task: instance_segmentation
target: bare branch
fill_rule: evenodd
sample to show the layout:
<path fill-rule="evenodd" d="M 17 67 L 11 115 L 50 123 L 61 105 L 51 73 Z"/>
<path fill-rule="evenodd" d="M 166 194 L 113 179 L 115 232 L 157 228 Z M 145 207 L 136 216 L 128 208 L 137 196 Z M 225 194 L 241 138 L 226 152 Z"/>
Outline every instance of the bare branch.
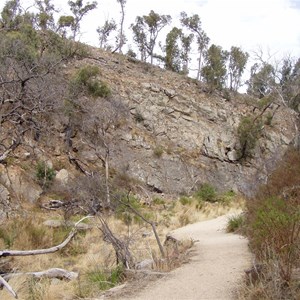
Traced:
<path fill-rule="evenodd" d="M 65 247 L 73 238 L 76 235 L 77 231 L 77 225 L 85 219 L 90 217 L 91 216 L 87 216 L 79 220 L 75 225 L 75 226 L 69 234 L 67 238 L 60 244 L 59 245 L 44 249 L 28 250 L 6 250 L 0 251 L 0 257 L 15 256 L 26 256 L 37 255 L 53 253 L 58 251 Z"/>
<path fill-rule="evenodd" d="M 18 297 L 16 293 L 4 278 L 0 275 L 0 284 L 1 284 L 8 290 L 10 294 L 12 294 L 14 298 L 18 299 Z"/>

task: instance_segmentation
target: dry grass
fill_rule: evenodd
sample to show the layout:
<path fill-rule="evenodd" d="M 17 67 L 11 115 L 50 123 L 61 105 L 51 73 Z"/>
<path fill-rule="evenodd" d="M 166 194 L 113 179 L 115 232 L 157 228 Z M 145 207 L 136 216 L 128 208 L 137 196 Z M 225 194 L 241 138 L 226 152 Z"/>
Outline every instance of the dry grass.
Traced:
<path fill-rule="evenodd" d="M 90 223 L 94 227 L 83 233 L 79 233 L 67 247 L 58 253 L 31 257 L 17 257 L 10 260 L 10 264 L 16 272 L 37 271 L 55 267 L 62 268 L 80 273 L 79 279 L 71 282 L 61 281 L 56 279 L 48 280 L 35 280 L 27 276 L 21 276 L 8 281 L 18 294 L 20 300 L 37 299 L 45 300 L 72 299 L 87 297 L 95 297 L 100 294 L 99 283 L 89 279 L 89 273 L 99 270 L 107 270 L 115 268 L 115 256 L 112 246 L 103 241 L 101 232 L 97 227 L 98 221 L 95 217 Z M 123 240 L 130 239 L 130 248 L 136 262 L 152 258 L 154 262 L 153 270 L 167 272 L 179 266 L 187 260 L 188 249 L 192 246 L 192 241 L 184 241 L 172 246 L 166 246 L 167 255 L 165 259 L 161 259 L 156 241 L 150 226 L 134 219 L 128 226 L 120 219 L 111 216 L 106 220 L 113 232 Z M 203 203 L 200 210 L 197 199 L 192 199 L 187 206 L 175 200 L 157 200 L 149 207 L 140 207 L 140 211 L 149 218 L 157 223 L 157 230 L 163 243 L 168 232 L 184 225 L 218 216 L 230 211 L 235 211 L 243 206 L 243 202 L 239 197 L 229 204 L 219 203 Z M 48 247 L 60 243 L 68 234 L 70 228 L 53 229 L 43 225 L 43 221 L 50 219 L 63 219 L 63 215 L 56 212 L 44 212 L 34 209 L 35 217 L 33 218 L 23 215 L 7 221 L 0 226 L 1 231 L 0 248 L 21 249 L 31 249 Z M 0 299 L 13 299 L 3 288 L 0 292 Z M 27 207 L 29 212 L 33 208 Z"/>

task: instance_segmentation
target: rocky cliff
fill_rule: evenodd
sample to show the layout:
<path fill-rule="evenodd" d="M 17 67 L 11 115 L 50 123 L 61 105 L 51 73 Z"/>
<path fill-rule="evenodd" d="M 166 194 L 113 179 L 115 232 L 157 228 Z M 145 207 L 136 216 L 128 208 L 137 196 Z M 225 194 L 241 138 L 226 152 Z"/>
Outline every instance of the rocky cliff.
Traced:
<path fill-rule="evenodd" d="M 90 65 L 99 67 L 100 73 L 97 78 L 111 88 L 111 94 L 108 98 L 92 97 L 79 93 L 75 102 L 61 98 L 57 114 L 51 117 L 46 127 L 51 128 L 51 133 L 39 139 L 34 138 L 28 134 L 26 138 L 26 146 L 18 148 L 8 163 L 1 167 L 0 196 L 8 202 L 9 194 L 32 201 L 37 201 L 41 193 L 39 186 L 34 188 L 36 182 L 32 167 L 39 161 L 46 161 L 48 165 L 55 167 L 57 180 L 64 183 L 78 175 L 78 170 L 90 175 L 94 172 L 104 170 L 105 160 L 108 156 L 111 179 L 117 174 L 122 174 L 142 182 L 154 191 L 168 194 L 189 193 L 206 181 L 221 190 L 235 190 L 250 195 L 256 190 L 259 183 L 265 182 L 270 172 L 294 140 L 296 135 L 295 125 L 297 116 L 293 111 L 275 101 L 266 105 L 245 95 L 235 94 L 208 93 L 203 85 L 193 79 L 120 55 L 113 55 L 94 48 L 90 57 L 77 61 L 72 61 L 65 65 L 61 71 L 61 90 L 68 89 L 68 83 L 72 75 L 83 66 Z M 238 129 L 242 118 L 252 116 L 254 120 L 260 118 L 260 135 L 251 156 L 241 159 L 239 152 L 241 147 L 238 135 Z"/>

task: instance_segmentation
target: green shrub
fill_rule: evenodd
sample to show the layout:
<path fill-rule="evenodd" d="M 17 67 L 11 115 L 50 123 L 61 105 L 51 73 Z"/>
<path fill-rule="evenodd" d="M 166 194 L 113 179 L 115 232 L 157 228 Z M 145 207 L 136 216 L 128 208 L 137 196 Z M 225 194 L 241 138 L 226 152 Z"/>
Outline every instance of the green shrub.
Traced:
<path fill-rule="evenodd" d="M 106 98 L 111 95 L 111 91 L 109 87 L 106 83 L 99 81 L 94 80 L 90 80 L 87 85 L 88 90 L 88 94 L 94 97 L 99 97 Z"/>
<path fill-rule="evenodd" d="M 191 205 L 192 201 L 192 199 L 186 196 L 181 196 L 179 200 L 182 205 Z"/>
<path fill-rule="evenodd" d="M 124 276 L 124 271 L 123 267 L 119 265 L 114 268 L 110 270 L 99 270 L 97 269 L 90 272 L 87 275 L 89 281 L 94 284 L 101 290 L 106 290 L 111 288 L 115 286 L 123 280 Z"/>
<path fill-rule="evenodd" d="M 200 200 L 208 202 L 216 202 L 217 200 L 217 193 L 214 187 L 211 185 L 207 183 L 203 183 L 200 188 L 196 193 L 196 195 L 195 195 L 198 200 Z"/>
<path fill-rule="evenodd" d="M 245 218 L 243 214 L 238 215 L 234 216 L 233 216 L 228 219 L 227 226 L 226 228 L 227 232 L 241 232 L 245 223 Z"/>
<path fill-rule="evenodd" d="M 283 199 L 276 197 L 271 197 L 265 199 L 255 213 L 254 219 L 251 225 L 251 238 L 252 236 L 251 244 L 258 252 L 266 254 L 264 250 L 268 249 L 268 253 L 267 260 L 276 258 L 277 263 L 279 264 L 280 272 L 282 279 L 287 282 L 291 281 L 292 265 L 300 259 L 299 251 L 300 241 L 300 210 L 295 209 L 291 210 Z"/>
<path fill-rule="evenodd" d="M 235 197 L 236 197 L 236 193 L 232 190 L 225 192 L 218 196 L 218 202 L 220 202 L 226 205 L 230 204 Z"/>
<path fill-rule="evenodd" d="M 288 152 L 276 170 L 269 176 L 267 184 L 262 186 L 254 198 L 247 201 L 247 233 L 252 251 L 255 253 L 257 259 L 269 266 L 276 266 L 276 268 L 281 280 L 279 283 L 281 287 L 291 286 L 293 278 L 293 272 L 300 267 L 300 190 L 299 181 L 300 183 L 300 157 L 299 150 L 294 150 Z M 286 291 L 282 290 L 283 294 Z"/>
<path fill-rule="evenodd" d="M 126 225 L 130 225 L 134 222 L 136 223 L 140 223 L 141 221 L 140 217 L 133 213 L 133 212 L 130 208 L 125 205 L 121 203 L 116 203 L 115 216 L 119 219 L 123 221 Z M 141 205 L 136 197 L 132 196 L 127 197 L 126 196 L 122 197 L 121 196 L 121 201 L 128 204 L 133 208 L 138 211 L 141 209 Z"/>
<path fill-rule="evenodd" d="M 70 85 L 70 89 L 71 95 L 76 96 L 83 90 L 89 95 L 95 97 L 100 97 L 107 98 L 111 93 L 109 86 L 105 83 L 97 79 L 97 76 L 100 75 L 100 71 L 98 67 L 90 65 L 86 65 L 88 66 L 83 67 L 79 70 L 77 72 L 71 80 Z"/>
<path fill-rule="evenodd" d="M 260 120 L 256 120 L 249 116 L 247 116 L 242 118 L 239 124 L 237 131 L 239 143 L 240 147 L 237 152 L 239 160 L 240 159 L 251 158 L 253 155 L 253 151 L 255 148 L 259 138 L 260 138 L 261 132 L 261 128 L 262 128 Z"/>
<path fill-rule="evenodd" d="M 164 205 L 165 204 L 165 200 L 159 197 L 155 197 L 153 200 L 153 204 L 158 205 Z"/>
<path fill-rule="evenodd" d="M 163 155 L 164 151 L 164 148 L 161 146 L 156 146 L 153 151 L 154 156 L 158 158 L 159 158 Z"/>
<path fill-rule="evenodd" d="M 269 111 L 267 114 L 264 122 L 266 126 L 267 125 L 270 126 L 272 124 L 273 116 Z"/>
<path fill-rule="evenodd" d="M 51 183 L 55 177 L 55 171 L 54 169 L 47 166 L 45 162 L 39 162 L 36 167 L 36 176 L 38 180 L 39 183 L 43 186 L 48 187 Z"/>

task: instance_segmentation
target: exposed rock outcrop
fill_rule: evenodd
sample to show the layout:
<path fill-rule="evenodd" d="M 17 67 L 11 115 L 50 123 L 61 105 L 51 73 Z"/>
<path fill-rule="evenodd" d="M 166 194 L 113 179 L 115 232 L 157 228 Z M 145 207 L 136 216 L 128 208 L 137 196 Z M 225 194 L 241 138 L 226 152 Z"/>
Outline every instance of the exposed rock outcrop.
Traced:
<path fill-rule="evenodd" d="M 130 60 L 125 56 L 111 54 L 94 49 L 92 56 L 105 58 L 105 60 L 87 58 L 69 64 L 64 71 L 67 78 L 73 69 L 86 65 L 97 65 L 101 70 L 101 79 L 112 89 L 112 96 L 108 99 L 83 97 L 78 100 L 84 109 L 77 110 L 72 114 L 63 114 L 52 123 L 53 134 L 47 138 L 47 142 L 29 142 L 35 147 L 35 153 L 39 153 L 38 148 L 44 149 L 41 153 L 51 161 L 62 159 L 68 162 L 67 166 L 56 169 L 56 180 L 67 186 L 70 178 L 76 177 L 73 173 L 77 167 L 80 172 L 91 175 L 96 171 L 105 169 L 105 157 L 109 152 L 109 165 L 114 174 L 122 173 L 142 181 L 156 192 L 169 193 L 189 192 L 204 182 L 209 182 L 221 190 L 233 189 L 249 195 L 255 191 L 259 183 L 263 183 L 294 139 L 297 134 L 295 124 L 298 116 L 295 112 L 281 105 L 271 104 L 263 113 L 273 116 L 271 122 L 264 122 L 264 114 L 262 118 L 261 135 L 253 152 L 253 157 L 243 161 L 239 160 L 239 142 L 237 131 L 242 117 L 249 116 L 258 117 L 262 112 L 257 100 L 250 99 L 245 95 L 232 95 L 230 101 L 215 93 L 207 94 L 203 85 L 192 79 L 143 63 Z M 15 167 L 10 167 L 5 170 L 1 168 L 0 181 L 3 187 L 0 198 L 7 198 L 10 191 L 14 191 L 15 195 L 30 202 L 36 202 L 42 192 L 41 188 L 23 172 Z M 109 115 L 106 104 L 122 109 L 122 118 L 116 115 Z M 33 161 L 35 157 L 27 152 L 25 159 Z M 100 119 L 98 129 L 93 121 Z"/>

